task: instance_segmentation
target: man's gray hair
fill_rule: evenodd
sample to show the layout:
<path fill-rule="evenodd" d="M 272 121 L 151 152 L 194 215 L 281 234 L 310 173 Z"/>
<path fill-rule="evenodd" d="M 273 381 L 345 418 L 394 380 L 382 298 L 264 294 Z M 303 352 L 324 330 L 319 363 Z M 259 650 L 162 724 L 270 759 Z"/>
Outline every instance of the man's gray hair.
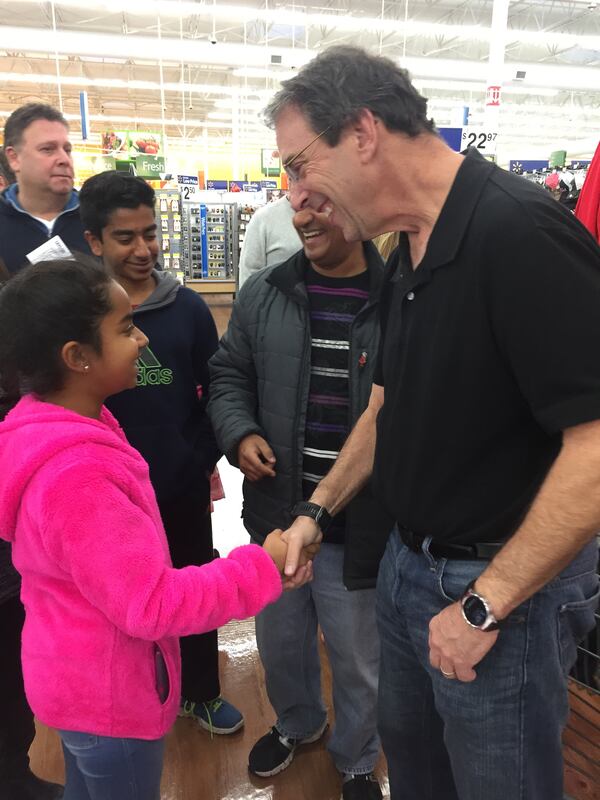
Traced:
<path fill-rule="evenodd" d="M 280 114 L 286 107 L 295 106 L 305 115 L 315 132 L 327 131 L 323 137 L 331 147 L 336 145 L 345 126 L 355 120 L 363 109 L 367 109 L 383 122 L 388 130 L 402 132 L 412 137 L 435 130 L 434 121 L 427 118 L 427 100 L 419 94 L 410 81 L 409 73 L 387 58 L 373 55 L 361 48 L 350 46 L 334 46 L 324 51 L 300 70 L 297 75 L 286 81 L 265 110 L 266 124 L 273 128 Z"/>

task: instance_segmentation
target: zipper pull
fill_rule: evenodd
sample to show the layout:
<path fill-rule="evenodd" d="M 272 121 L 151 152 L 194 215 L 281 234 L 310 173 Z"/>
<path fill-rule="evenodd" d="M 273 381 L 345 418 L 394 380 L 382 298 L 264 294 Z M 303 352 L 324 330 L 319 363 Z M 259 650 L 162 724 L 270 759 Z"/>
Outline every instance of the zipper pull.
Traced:
<path fill-rule="evenodd" d="M 358 360 L 358 364 L 359 368 L 363 368 L 366 364 L 368 355 L 367 351 L 362 351 L 360 356 Z"/>

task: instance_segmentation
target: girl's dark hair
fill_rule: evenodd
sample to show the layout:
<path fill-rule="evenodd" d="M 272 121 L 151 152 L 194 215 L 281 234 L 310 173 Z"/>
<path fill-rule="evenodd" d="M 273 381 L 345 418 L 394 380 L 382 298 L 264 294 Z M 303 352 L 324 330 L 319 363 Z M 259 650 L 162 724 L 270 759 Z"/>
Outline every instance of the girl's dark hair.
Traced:
<path fill-rule="evenodd" d="M 0 288 L 0 405 L 13 405 L 20 395 L 29 392 L 42 395 L 62 389 L 65 373 L 60 351 L 66 342 L 75 341 L 91 346 L 97 353 L 101 353 L 100 323 L 111 310 L 109 291 L 112 279 L 100 263 L 86 255 L 76 254 L 73 260 L 55 260 L 27 266 Z"/>

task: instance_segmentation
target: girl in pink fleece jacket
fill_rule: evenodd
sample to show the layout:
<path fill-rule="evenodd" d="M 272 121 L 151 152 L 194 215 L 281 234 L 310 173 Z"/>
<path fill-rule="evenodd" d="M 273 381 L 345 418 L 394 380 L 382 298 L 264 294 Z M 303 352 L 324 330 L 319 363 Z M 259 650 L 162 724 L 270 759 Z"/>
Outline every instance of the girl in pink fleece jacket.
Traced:
<path fill-rule="evenodd" d="M 280 596 L 286 546 L 277 533 L 268 536 L 264 549 L 250 544 L 202 567 L 172 568 L 164 532 L 145 461 L 127 442 L 113 416 L 102 406 L 106 397 L 136 384 L 136 359 L 148 340 L 133 324 L 127 293 L 95 263 L 79 257 L 74 261 L 49 262 L 24 269 L 0 291 L 0 373 L 4 387 L 18 385 L 25 394 L 0 425 L 0 536 L 12 543 L 14 564 L 22 577 L 21 596 L 27 612 L 22 639 L 23 672 L 28 700 L 37 718 L 61 734 L 66 766 L 65 800 L 155 800 L 159 795 L 164 736 L 175 720 L 180 696 L 179 636 L 215 629 L 234 618 L 250 617 Z M 310 578 L 310 561 L 297 583 Z"/>

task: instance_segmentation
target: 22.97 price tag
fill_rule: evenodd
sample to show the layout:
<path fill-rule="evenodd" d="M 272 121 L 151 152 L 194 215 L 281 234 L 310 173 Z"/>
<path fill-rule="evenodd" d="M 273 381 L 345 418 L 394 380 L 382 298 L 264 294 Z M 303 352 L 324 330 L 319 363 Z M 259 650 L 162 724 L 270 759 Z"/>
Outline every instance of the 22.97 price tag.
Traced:
<path fill-rule="evenodd" d="M 491 131 L 486 129 L 469 126 L 463 128 L 462 137 L 462 149 L 473 147 L 477 148 L 482 154 L 489 155 L 493 155 L 496 153 L 497 139 L 497 132 Z"/>

